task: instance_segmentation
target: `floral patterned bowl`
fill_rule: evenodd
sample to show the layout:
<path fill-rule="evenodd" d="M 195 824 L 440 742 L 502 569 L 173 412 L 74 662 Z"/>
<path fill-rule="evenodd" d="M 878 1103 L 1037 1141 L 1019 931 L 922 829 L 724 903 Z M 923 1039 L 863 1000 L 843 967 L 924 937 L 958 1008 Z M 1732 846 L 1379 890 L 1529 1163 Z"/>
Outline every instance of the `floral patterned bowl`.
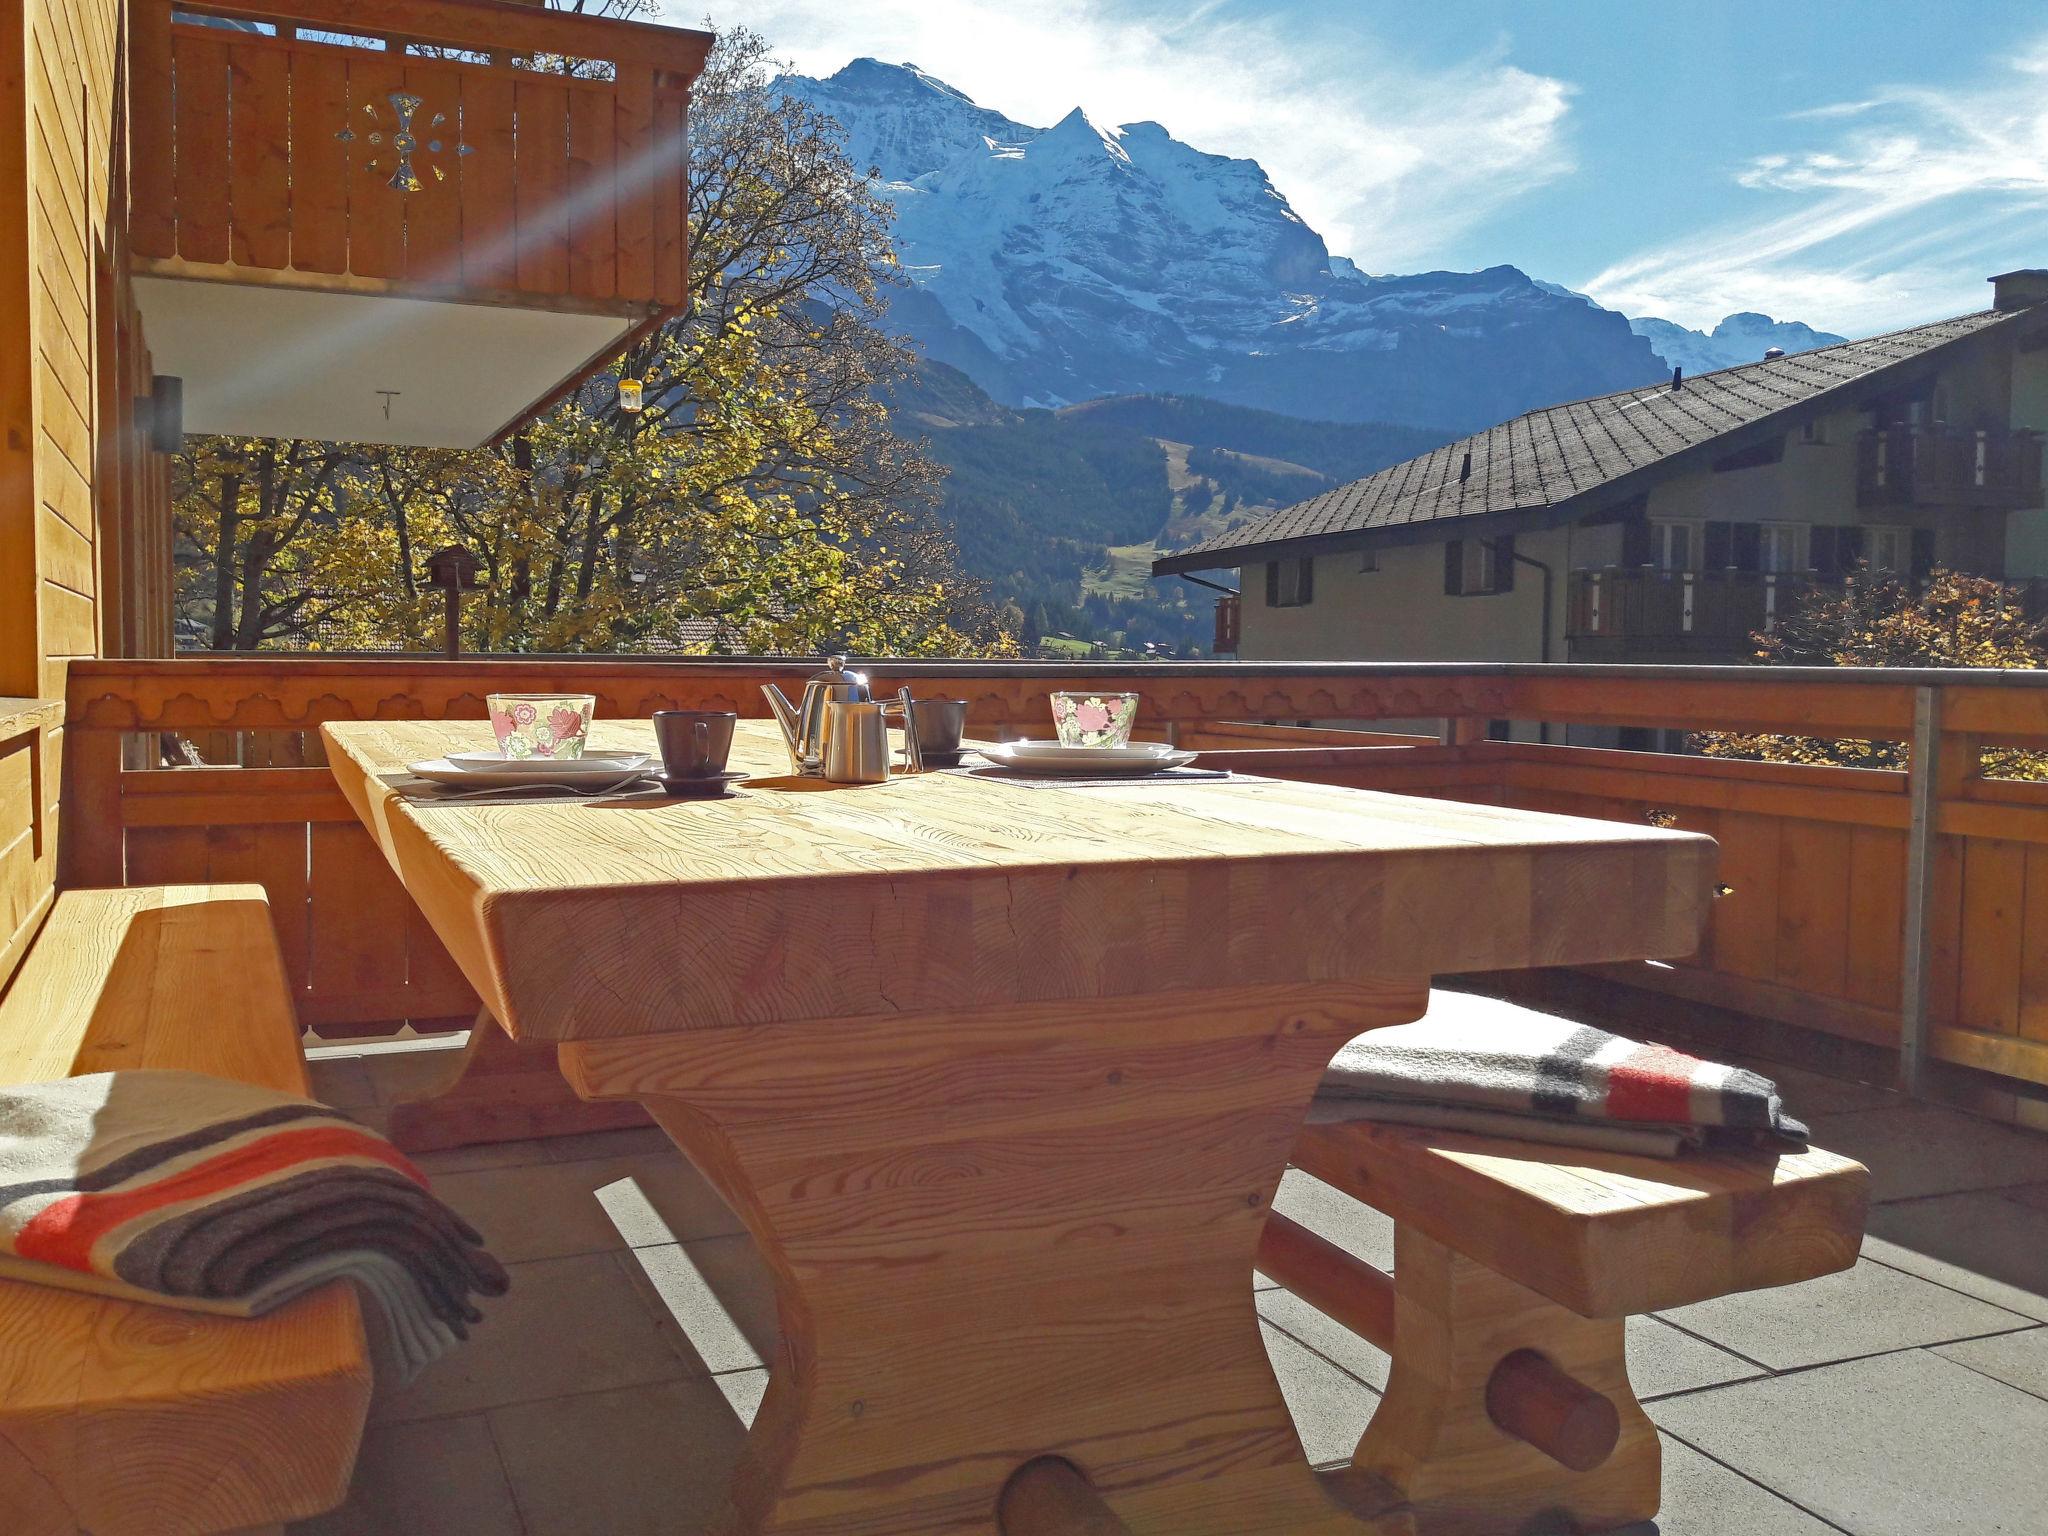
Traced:
<path fill-rule="evenodd" d="M 597 700 L 589 694 L 526 694 L 494 693 L 486 696 L 490 719 L 500 751 L 509 759 L 531 758 L 572 760 L 581 759 Z"/>
<path fill-rule="evenodd" d="M 1128 744 L 1141 695 L 1131 692 L 1109 693 L 1055 692 L 1050 698 L 1060 744 L 1071 747 L 1122 747 Z"/>

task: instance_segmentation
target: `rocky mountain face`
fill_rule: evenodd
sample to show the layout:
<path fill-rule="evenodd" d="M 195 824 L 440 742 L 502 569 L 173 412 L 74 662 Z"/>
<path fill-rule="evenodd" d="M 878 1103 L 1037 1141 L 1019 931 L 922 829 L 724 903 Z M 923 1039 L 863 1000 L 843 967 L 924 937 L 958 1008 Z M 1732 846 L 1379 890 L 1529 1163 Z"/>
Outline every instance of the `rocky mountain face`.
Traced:
<path fill-rule="evenodd" d="M 1777 348 L 1789 354 L 1844 342 L 1848 338 L 1820 331 L 1800 322 L 1780 322 L 1758 312 L 1742 312 L 1725 317 L 1709 334 L 1689 329 L 1660 318 L 1644 317 L 1630 321 L 1633 332 L 1649 341 L 1664 360 L 1692 375 L 1761 360 L 1768 349 Z"/>
<path fill-rule="evenodd" d="M 1511 267 L 1375 277 L 1332 255 L 1256 162 L 1201 153 L 1150 121 L 1106 129 L 1077 110 L 1049 129 L 1017 123 L 915 68 L 859 59 L 825 80 L 789 76 L 781 87 L 841 121 L 854 162 L 874 168 L 898 212 L 897 239 L 908 287 L 895 300 L 894 320 L 936 360 L 961 369 L 1004 405 L 1057 407 L 1109 395 L 1173 392 L 1321 420 L 1393 422 L 1470 431 L 1542 404 L 1650 383 L 1671 365 L 1623 316 Z"/>

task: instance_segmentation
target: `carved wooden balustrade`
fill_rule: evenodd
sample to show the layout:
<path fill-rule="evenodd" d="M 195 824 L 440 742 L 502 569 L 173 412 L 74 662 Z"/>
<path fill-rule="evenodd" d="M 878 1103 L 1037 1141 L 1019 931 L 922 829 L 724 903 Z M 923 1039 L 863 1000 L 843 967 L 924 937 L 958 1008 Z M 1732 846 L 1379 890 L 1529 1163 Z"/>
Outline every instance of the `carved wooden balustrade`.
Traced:
<path fill-rule="evenodd" d="M 1930 1059 L 2048 1084 L 2048 785 L 1984 777 L 1985 747 L 2048 748 L 2048 674 L 1680 668 L 1201 663 L 1130 667 L 906 662 L 884 667 L 890 686 L 971 700 L 973 731 L 994 737 L 1044 731 L 1050 690 L 1081 685 L 1142 691 L 1147 725 L 1229 766 L 1286 777 L 1684 827 L 1719 839 L 1726 892 L 1699 953 L 1677 964 L 1612 967 L 1602 974 L 1645 988 L 1901 1052 L 1909 1075 Z M 761 716 L 760 681 L 792 681 L 802 669 L 768 662 L 656 662 L 613 658 L 464 662 L 257 659 L 73 663 L 69 677 L 63 865 L 71 885 L 255 879 L 269 887 L 306 1024 L 329 1036 L 466 1018 L 476 999 L 363 833 L 304 735 L 327 719 L 483 717 L 486 691 L 570 689 L 598 694 L 601 715 L 634 718 L 664 707 L 721 707 Z M 1485 739 L 1492 721 L 1608 726 L 1754 731 L 1911 742 L 1926 774 L 1724 760 Z M 310 766 L 123 768 L 155 756 L 162 732 L 200 741 L 203 756 Z M 1404 735 L 1301 727 L 1307 722 L 1405 722 Z"/>
<path fill-rule="evenodd" d="M 707 35 L 492 0 L 196 0 L 139 0 L 133 9 L 131 245 L 142 269 L 178 274 L 361 287 L 513 303 L 530 296 L 622 313 L 657 313 L 682 304 L 687 290 L 686 130 L 689 83 L 703 66 Z M 537 57 L 576 64 L 575 74 L 527 67 Z"/>

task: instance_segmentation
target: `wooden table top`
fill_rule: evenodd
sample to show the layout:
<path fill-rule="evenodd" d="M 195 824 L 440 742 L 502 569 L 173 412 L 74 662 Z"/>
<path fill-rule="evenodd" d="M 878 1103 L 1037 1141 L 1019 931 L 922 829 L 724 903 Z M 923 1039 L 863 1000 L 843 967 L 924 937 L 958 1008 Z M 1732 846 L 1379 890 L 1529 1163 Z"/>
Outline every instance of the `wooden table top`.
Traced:
<path fill-rule="evenodd" d="M 1707 838 L 1649 827 L 1259 778 L 1074 784 L 939 772 L 856 787 L 793 779 L 774 723 L 741 721 L 732 766 L 755 776 L 739 794 L 697 802 L 641 793 L 602 800 L 443 798 L 404 771 L 407 762 L 491 744 L 484 723 L 348 722 L 323 726 L 338 782 L 479 992 L 517 1038 L 600 1038 L 685 1028 L 1283 983 L 1678 956 L 1694 949 L 1710 897 L 1715 848 Z M 653 750 L 647 721 L 607 721 L 594 727 L 593 744 Z"/>

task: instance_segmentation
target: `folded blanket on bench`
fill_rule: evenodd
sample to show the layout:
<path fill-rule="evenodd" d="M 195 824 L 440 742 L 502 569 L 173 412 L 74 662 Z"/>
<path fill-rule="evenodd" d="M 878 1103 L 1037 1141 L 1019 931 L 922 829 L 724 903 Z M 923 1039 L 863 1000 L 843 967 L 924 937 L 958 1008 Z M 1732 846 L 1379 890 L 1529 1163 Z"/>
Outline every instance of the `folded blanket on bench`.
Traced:
<path fill-rule="evenodd" d="M 1321 1085 L 1312 1118 L 1319 1122 L 1359 1119 L 1434 1126 L 1569 1145 L 1671 1157 L 1691 1146 L 1804 1144 L 1807 1127 L 1787 1116 L 1774 1083 L 1755 1073 L 1492 1000 L 1460 997 L 1443 1015 L 1359 1035 L 1339 1052 Z"/>
<path fill-rule="evenodd" d="M 482 1316 L 470 1298 L 504 1294 L 508 1277 L 471 1228 L 430 1192 L 425 1176 L 383 1138 L 324 1105 L 259 1087 L 188 1072 L 146 1070 L 98 1074 L 0 1089 L 0 1276 L 176 1307 L 240 1316 L 258 1316 L 334 1279 L 354 1280 L 384 1326 L 392 1364 L 404 1380 L 455 1345 Z"/>

